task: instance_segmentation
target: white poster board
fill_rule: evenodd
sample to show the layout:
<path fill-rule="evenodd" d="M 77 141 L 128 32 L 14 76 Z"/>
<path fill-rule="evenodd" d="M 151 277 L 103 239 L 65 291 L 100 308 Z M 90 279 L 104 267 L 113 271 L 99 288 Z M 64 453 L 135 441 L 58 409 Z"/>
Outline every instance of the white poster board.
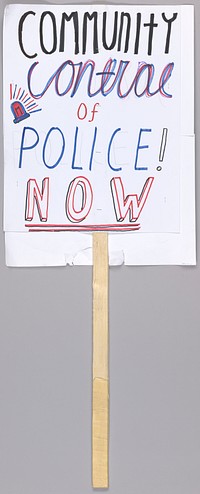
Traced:
<path fill-rule="evenodd" d="M 194 128 L 193 85 L 194 58 L 193 49 L 193 6 L 160 6 L 68 5 L 58 6 L 36 5 L 8 5 L 5 11 L 4 30 L 4 129 L 5 151 L 5 204 L 4 225 L 6 241 L 6 259 L 8 265 L 25 266 L 77 264 L 92 264 L 92 231 L 109 231 L 110 264 L 195 264 Z"/>

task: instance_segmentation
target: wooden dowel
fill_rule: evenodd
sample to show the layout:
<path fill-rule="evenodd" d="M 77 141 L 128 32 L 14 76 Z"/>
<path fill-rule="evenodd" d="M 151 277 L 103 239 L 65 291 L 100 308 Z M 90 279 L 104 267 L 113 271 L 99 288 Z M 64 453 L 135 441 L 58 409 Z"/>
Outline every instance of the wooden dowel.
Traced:
<path fill-rule="evenodd" d="M 108 256 L 108 234 L 103 232 L 95 232 L 93 235 L 93 392 L 92 415 L 92 484 L 94 488 L 108 488 L 109 481 L 108 466 L 108 445 L 109 423 L 109 390 L 108 367 L 108 271 L 109 267 Z"/>

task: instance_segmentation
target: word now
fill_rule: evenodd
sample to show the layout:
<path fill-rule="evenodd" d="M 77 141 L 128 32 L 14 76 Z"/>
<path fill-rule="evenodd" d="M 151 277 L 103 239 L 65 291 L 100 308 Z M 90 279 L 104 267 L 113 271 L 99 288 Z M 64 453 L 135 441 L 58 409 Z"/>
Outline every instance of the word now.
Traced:
<path fill-rule="evenodd" d="M 135 194 L 125 195 L 123 183 L 120 177 L 113 177 L 110 182 L 111 192 L 116 220 L 118 222 L 123 222 L 126 217 L 129 216 L 129 221 L 134 222 L 138 219 L 145 204 L 154 180 L 154 178 L 150 177 L 146 180 L 139 197 Z M 75 223 L 80 223 L 87 218 L 92 208 L 93 202 L 93 189 L 89 180 L 83 176 L 79 176 L 70 182 L 67 192 L 65 202 L 65 209 L 66 215 L 70 222 Z M 35 206 L 36 204 L 39 217 L 41 222 L 46 222 L 48 219 L 48 215 L 50 194 L 49 179 L 47 177 L 42 180 L 42 186 L 41 191 L 35 178 L 27 181 L 27 187 L 25 217 L 26 221 L 32 221 L 35 213 Z"/>

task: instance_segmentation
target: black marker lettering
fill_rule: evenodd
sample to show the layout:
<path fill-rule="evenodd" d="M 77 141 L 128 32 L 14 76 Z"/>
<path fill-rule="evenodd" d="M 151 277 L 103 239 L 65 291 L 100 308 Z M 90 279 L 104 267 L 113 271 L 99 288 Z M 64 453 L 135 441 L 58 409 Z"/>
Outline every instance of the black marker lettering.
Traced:
<path fill-rule="evenodd" d="M 28 11 L 22 16 L 19 22 L 18 30 L 18 34 L 19 44 L 22 52 L 26 57 L 31 59 L 36 57 L 37 55 L 37 53 L 36 53 L 32 55 L 28 54 L 25 50 L 23 44 L 22 35 L 24 22 L 26 18 L 30 15 L 36 15 L 36 13 L 32 11 Z"/>
<path fill-rule="evenodd" d="M 84 54 L 86 53 L 87 35 L 87 22 L 88 18 L 90 20 L 94 19 L 93 32 L 93 54 L 98 53 L 98 37 L 97 32 L 98 34 L 97 23 L 98 15 L 97 10 L 90 15 L 87 11 L 84 15 L 83 24 L 83 49 L 82 53 Z"/>
<path fill-rule="evenodd" d="M 141 27 L 141 13 L 137 13 L 137 25 L 136 34 L 135 43 L 134 54 L 138 54 L 139 46 L 140 31 Z"/>
<path fill-rule="evenodd" d="M 149 32 L 148 49 L 148 55 L 151 55 L 152 53 L 152 49 L 153 33 L 154 27 L 156 27 L 159 25 L 156 23 L 154 23 L 154 14 L 151 14 L 150 17 L 150 22 L 144 24 L 144 27 L 149 27 Z"/>
<path fill-rule="evenodd" d="M 66 20 L 68 22 L 72 19 L 73 19 L 74 29 L 74 38 L 75 48 L 74 53 L 77 54 L 79 53 L 79 27 L 78 16 L 78 12 L 76 11 L 77 12 L 73 12 L 69 15 L 68 15 L 65 13 L 62 14 L 61 28 L 60 33 L 60 43 L 59 50 L 60 52 L 64 52 L 65 40 L 65 24 Z"/>
<path fill-rule="evenodd" d="M 40 42 L 42 51 L 46 54 L 51 54 L 55 52 L 57 47 L 57 32 L 55 15 L 51 12 L 50 11 L 46 11 L 41 15 L 40 26 Z M 52 23 L 52 27 L 53 41 L 52 48 L 49 52 L 46 48 L 44 44 L 44 27 L 43 29 L 44 20 L 46 16 L 49 16 L 51 19 Z"/>
<path fill-rule="evenodd" d="M 124 23 L 124 19 L 126 16 L 127 21 L 126 34 L 124 51 L 125 53 L 128 51 L 129 45 L 130 32 L 131 22 L 131 17 L 129 13 L 126 13 L 122 12 L 121 14 L 120 21 L 120 25 L 118 42 L 118 46 L 117 50 L 120 51 L 121 51 L 121 42 L 123 30 Z"/>
<path fill-rule="evenodd" d="M 168 26 L 168 29 L 166 38 L 165 53 L 168 54 L 169 52 L 170 41 L 171 31 L 172 22 L 176 19 L 178 14 L 176 13 L 174 13 L 172 18 L 171 19 L 167 19 L 164 12 L 163 14 L 162 12 L 162 17 L 165 22 L 167 22 Z"/>
<path fill-rule="evenodd" d="M 119 12 L 115 11 L 114 20 L 113 37 L 110 45 L 109 47 L 106 41 L 106 30 L 107 16 L 107 12 L 104 12 L 103 15 L 103 26 L 102 39 L 103 47 L 107 50 L 111 50 L 115 47 L 117 36 L 118 17 L 118 13 Z"/>

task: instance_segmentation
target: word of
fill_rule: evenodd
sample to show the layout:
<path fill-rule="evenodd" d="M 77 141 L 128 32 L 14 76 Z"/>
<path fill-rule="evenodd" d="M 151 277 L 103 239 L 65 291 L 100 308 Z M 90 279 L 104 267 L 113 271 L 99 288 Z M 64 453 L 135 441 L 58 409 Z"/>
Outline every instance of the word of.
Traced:
<path fill-rule="evenodd" d="M 119 98 L 125 98 L 134 90 L 135 96 L 140 98 L 144 95 L 150 97 L 154 96 L 158 93 L 165 98 L 170 98 L 173 96 L 165 91 L 165 86 L 171 77 L 174 67 L 174 63 L 170 63 L 165 66 L 156 84 L 157 88 L 155 91 L 151 89 L 152 84 L 155 83 L 155 68 L 153 64 L 148 64 L 144 62 L 139 63 L 135 73 L 128 89 L 124 91 L 122 87 L 123 83 L 127 88 L 127 78 L 131 77 L 127 72 L 132 70 L 131 61 L 118 61 L 115 59 L 109 59 L 106 63 L 102 71 L 95 72 L 95 62 L 91 60 L 87 60 L 84 64 L 83 62 L 75 63 L 70 60 L 65 61 L 51 76 L 48 80 L 44 88 L 36 95 L 33 86 L 33 77 L 40 78 L 40 72 L 36 71 L 36 67 L 39 67 L 39 62 L 33 63 L 28 72 L 28 88 L 31 96 L 35 99 L 41 99 L 54 81 L 55 83 L 55 93 L 59 96 L 65 96 L 69 91 L 72 98 L 77 92 L 81 82 L 86 73 L 87 76 L 87 94 L 90 98 L 96 96 L 100 93 L 104 96 L 108 96 L 116 86 L 116 92 Z M 59 85 L 61 75 L 66 82 L 66 88 L 61 91 Z M 100 79 L 99 88 L 95 91 L 92 90 L 92 84 L 98 85 L 98 76 Z"/>
<path fill-rule="evenodd" d="M 135 222 L 139 217 L 145 204 L 154 180 L 154 177 L 149 177 L 146 181 L 139 197 L 135 194 L 125 195 L 123 183 L 120 177 L 113 177 L 110 183 L 114 209 L 117 222 L 123 222 L 128 215 L 130 222 Z M 65 201 L 65 213 L 71 223 L 80 223 L 87 218 L 92 208 L 93 202 L 93 190 L 90 182 L 85 176 L 79 176 L 69 183 Z M 39 217 L 41 222 L 45 222 L 48 220 L 49 202 L 50 195 L 49 192 L 49 178 L 45 178 L 42 182 L 42 188 L 40 191 L 37 181 L 33 179 L 28 180 L 27 185 L 25 216 L 25 221 L 32 221 L 35 213 L 35 206 L 36 204 Z M 76 195 L 79 197 L 79 205 L 77 204 Z"/>
<path fill-rule="evenodd" d="M 91 47 L 88 40 L 88 23 L 90 22 L 89 28 L 93 28 L 93 53 L 96 54 L 103 49 L 106 50 L 114 50 L 128 52 L 130 43 L 131 34 L 133 38 L 133 46 L 130 47 L 132 53 L 138 54 L 140 45 L 141 28 L 143 27 L 148 30 L 147 54 L 151 56 L 153 48 L 153 39 L 154 29 L 161 26 L 155 20 L 155 14 L 151 13 L 149 19 L 142 24 L 142 14 L 138 12 L 133 20 L 130 13 L 114 11 L 114 21 L 111 13 L 104 11 L 102 17 L 96 10 L 91 13 L 85 11 L 82 21 L 77 10 L 68 14 L 64 11 L 61 15 L 61 19 L 58 19 L 52 11 L 45 11 L 38 17 L 35 12 L 30 10 L 24 13 L 19 22 L 18 29 L 18 37 L 20 49 L 25 56 L 30 59 L 37 57 L 38 53 L 33 48 L 33 52 L 29 52 L 26 46 L 23 35 L 24 28 L 27 28 L 36 42 L 39 32 L 39 42 L 41 50 L 44 54 L 51 55 L 57 51 L 62 52 L 67 51 L 66 32 L 66 23 L 73 22 L 74 38 L 74 54 L 85 54 L 88 44 L 91 53 Z M 167 30 L 161 29 L 161 45 L 165 54 L 169 53 L 172 25 L 176 19 L 178 14 L 175 12 L 171 18 L 167 18 L 163 12 L 160 20 L 163 22 Z M 80 49 L 80 37 L 82 41 L 82 49 Z M 124 38 L 124 46 L 122 49 L 122 41 Z M 49 44 L 49 33 L 51 36 L 51 40 Z M 108 37 L 111 41 L 107 41 Z"/>
<path fill-rule="evenodd" d="M 85 120 L 87 116 L 88 112 L 88 109 L 86 104 L 82 102 L 79 106 L 77 112 L 77 116 L 79 120 Z M 88 122 L 92 122 L 94 120 L 94 116 L 97 112 L 98 113 L 97 107 L 99 106 L 99 102 L 95 103 L 91 111 L 91 119 L 88 120 Z"/>

